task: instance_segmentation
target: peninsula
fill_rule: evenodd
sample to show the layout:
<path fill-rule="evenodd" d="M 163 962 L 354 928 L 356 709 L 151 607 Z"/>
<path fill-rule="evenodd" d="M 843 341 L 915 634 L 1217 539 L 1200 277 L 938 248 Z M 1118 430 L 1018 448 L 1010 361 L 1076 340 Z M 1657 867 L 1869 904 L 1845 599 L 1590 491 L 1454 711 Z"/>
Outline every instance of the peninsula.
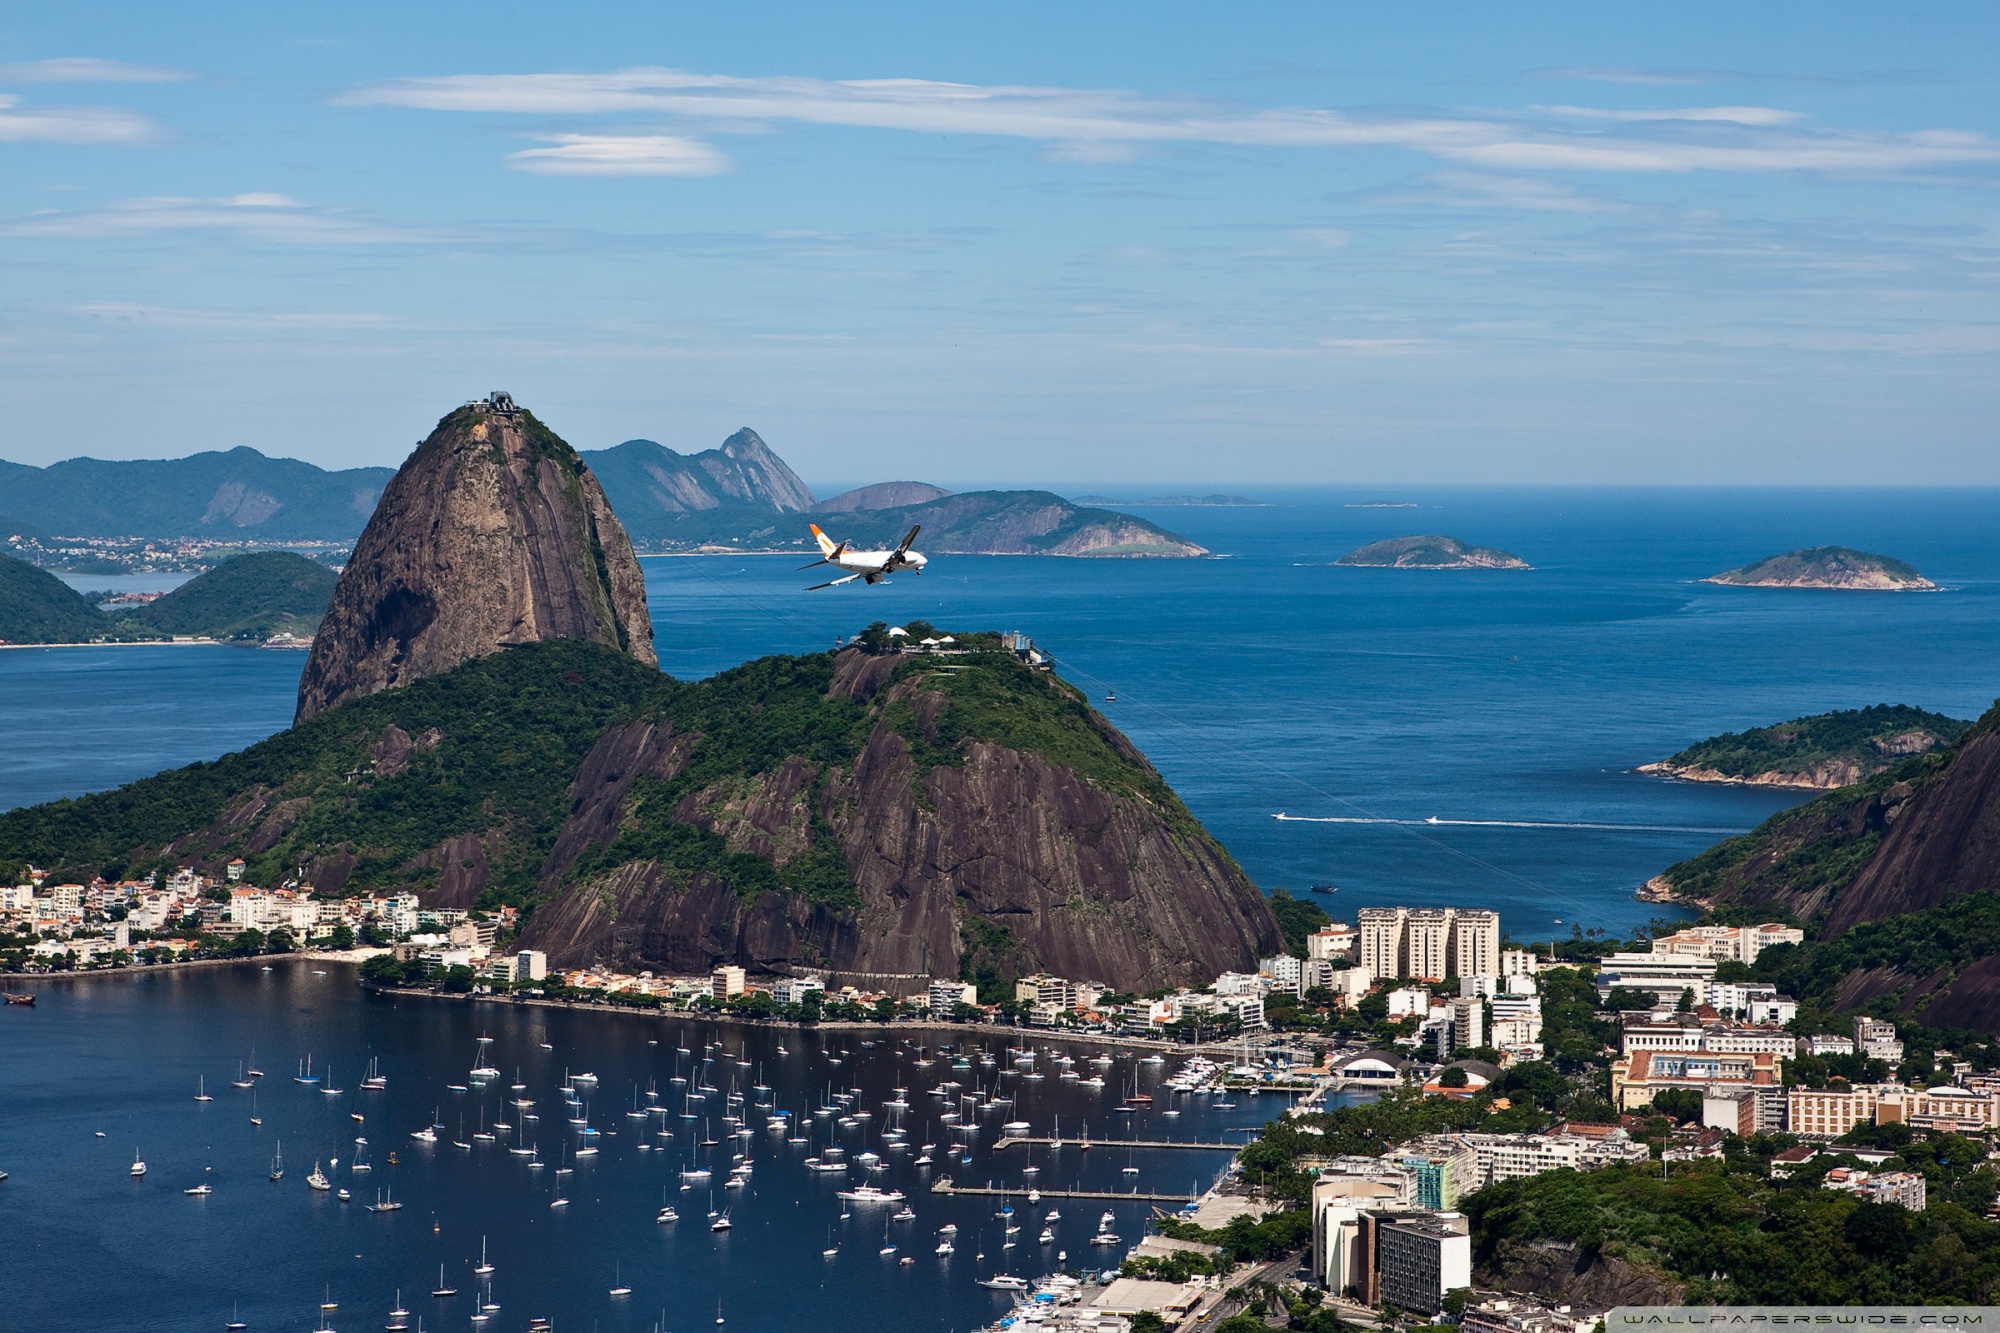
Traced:
<path fill-rule="evenodd" d="M 1834 546 L 1797 549 L 1705 578 L 1703 582 L 1725 586 L 1878 591 L 1933 591 L 1938 586 L 1907 563 L 1890 557 Z"/>
<path fill-rule="evenodd" d="M 284 550 L 234 556 L 167 594 L 117 604 L 107 613 L 94 598 L 74 591 L 54 575 L 14 557 L 0 554 L 0 644 L 129 643 L 191 638 L 247 643 L 310 640 L 326 608 L 337 579 L 324 565 Z"/>
<path fill-rule="evenodd" d="M 1469 545 L 1451 536 L 1418 535 L 1393 538 L 1366 544 L 1335 560 L 1336 565 L 1369 567 L 1448 570 L 1453 569 L 1529 569 L 1531 565 L 1513 554 L 1497 549 Z"/>
<path fill-rule="evenodd" d="M 1952 746 L 1973 724 L 1910 706 L 1878 705 L 1803 717 L 1762 728 L 1714 736 L 1659 762 L 1641 765 L 1637 772 L 1689 781 L 1806 788 L 1828 790 L 1857 783 L 1905 759 Z"/>

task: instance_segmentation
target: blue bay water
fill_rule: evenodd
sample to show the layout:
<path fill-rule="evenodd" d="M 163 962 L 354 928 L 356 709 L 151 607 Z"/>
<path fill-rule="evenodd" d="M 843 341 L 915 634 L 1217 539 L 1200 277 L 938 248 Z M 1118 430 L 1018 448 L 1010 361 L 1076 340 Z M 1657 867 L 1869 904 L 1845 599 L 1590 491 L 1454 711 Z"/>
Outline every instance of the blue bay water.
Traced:
<path fill-rule="evenodd" d="M 1158 1084 L 1177 1065 L 1139 1065 L 1130 1053 L 1064 1081 L 1045 1048 L 1029 1078 L 1009 1060 L 1006 1032 L 951 1034 L 993 1057 L 960 1070 L 911 1048 L 939 1034 L 748 1029 L 652 1016 L 363 996 L 351 967 L 286 961 L 134 975 L 40 979 L 37 1006 L 0 1011 L 0 1164 L 11 1245 L 0 1270 L 0 1328 L 207 1333 L 235 1316 L 257 1331 L 318 1329 L 322 1299 L 333 1300 L 332 1329 L 383 1328 L 397 1298 L 430 1329 L 520 1333 L 537 1314 L 563 1328 L 622 1333 L 715 1326 L 756 1331 L 971 1330 L 1007 1311 L 1009 1295 L 974 1285 L 983 1276 L 1105 1267 L 1140 1238 L 1153 1203 L 1096 1199 L 1027 1201 L 1027 1188 L 1170 1194 L 1168 1209 L 1210 1185 L 1231 1159 L 1230 1150 L 1118 1148 L 1120 1138 L 1236 1143 L 1285 1104 L 1278 1096 L 1168 1096 Z M 948 1080 L 1013 1099 L 967 1116 L 979 1134 L 957 1140 L 941 1114 L 966 1106 L 931 1091 Z M 815 1174 L 803 1163 L 831 1143 L 883 1158 L 880 1173 Z M 866 1182 L 905 1193 L 917 1218 L 895 1223 L 887 1206 L 843 1203 L 835 1191 Z M 1018 1118 L 1066 1146 L 994 1149 L 1002 1124 Z M 867 1121 L 847 1127 L 815 1111 L 837 1091 L 857 1090 Z M 963 1185 L 1014 1190 L 1008 1198 L 930 1193 L 942 1174 Z M 747 1137 L 734 1138 L 722 1119 L 729 1093 L 742 1094 Z M 1138 1116 L 1111 1110 L 1134 1083 L 1158 1101 Z M 1088 1243 L 1106 1210 L 1124 1244 L 1112 1251 Z M 575 1111 L 559 1096 L 565 1078 L 594 1073 Z M 774 1110 L 788 1111 L 807 1144 L 769 1130 Z M 724 1188 L 737 1152 L 753 1164 L 744 1190 Z M 479 1052 L 503 1073 L 487 1083 L 467 1077 Z M 470 1323 L 475 1298 L 501 1307 L 485 1325 Z M 233 1086 L 245 1064 L 266 1072 L 252 1091 Z M 371 1066 L 389 1079 L 381 1093 L 357 1087 Z M 958 1227 L 953 1255 L 935 1253 L 944 1225 Z M 706 1167 L 713 1179 L 682 1189 L 682 1170 Z M 475 1271 L 483 1240 L 494 1271 L 488 1286 Z M 317 1164 L 333 1189 L 315 1193 L 305 1181 Z M 1038 1239 L 1048 1209 L 1060 1210 L 1049 1245 Z M 709 1210 L 729 1213 L 731 1230 L 711 1232 Z M 1022 1229 L 1006 1248 L 1004 1205 Z M 909 1130 L 906 1149 L 883 1132 L 898 1122 Z M 436 1123 L 437 1142 L 420 1144 L 411 1133 Z M 915 1162 L 925 1143 L 939 1146 L 933 1166 Z M 954 1141 L 973 1159 L 943 1162 Z M 441 1274 L 456 1296 L 433 1299 Z M 886 1105 L 907 1088 L 907 1112 Z M 318 1084 L 294 1081 L 307 1062 Z M 544 1166 L 509 1151 L 530 1146 Z M 1095 1068 L 1105 1087 L 1080 1086 Z"/>
<path fill-rule="evenodd" d="M 1630 897 L 1647 876 L 1798 799 L 1789 793 L 1661 782 L 1630 771 L 1706 735 L 1825 709 L 1901 701 L 1973 718 L 2000 692 L 2000 492 L 1511 491 L 1270 492 L 1267 507 L 1141 510 L 1215 550 L 1217 560 L 1137 561 L 938 556 L 924 576 L 809 593 L 792 557 L 647 557 L 644 562 L 663 669 L 689 679 L 765 654 L 822 648 L 871 621 L 926 618 L 948 629 L 1005 628 L 1029 632 L 1135 741 L 1261 885 L 1337 884 L 1336 911 L 1377 903 L 1476 903 L 1500 909 L 1506 930 L 1524 940 L 1582 925 L 1627 930 L 1656 913 Z M 0 772 L 0 806 L 83 792 L 245 745 L 287 723 L 301 657 L 240 649 L 179 647 L 0 651 L 0 721 L 13 756 Z M 1832 542 L 1907 558 L 1947 589 L 1922 595 L 1729 589 L 1698 578 L 1791 547 Z M 1522 554 L 1533 570 L 1437 572 L 1335 568 L 1330 562 L 1364 540 L 1435 531 Z M 1352 508 L 1384 499 L 1416 508 Z"/>
<path fill-rule="evenodd" d="M 1993 698 L 2000 633 L 2000 493 L 1276 492 L 1267 508 L 1150 510 L 1149 516 L 1214 548 L 1217 560 L 1144 562 L 938 557 L 925 577 L 807 594 L 794 557 L 645 560 L 663 667 L 693 679 L 765 653 L 818 649 L 876 619 L 1027 631 L 1128 732 L 1261 885 L 1336 884 L 1336 912 L 1378 902 L 1495 906 L 1510 934 L 1529 940 L 1578 924 L 1624 931 L 1652 915 L 1631 890 L 1661 868 L 1795 800 L 1790 794 L 1650 781 L 1630 769 L 1709 734 L 1830 708 L 1899 701 L 1975 717 Z M 375 1327 L 396 1292 L 434 1328 L 463 1325 L 479 1234 L 493 1237 L 498 1330 L 547 1313 L 562 1327 L 637 1330 L 711 1323 L 718 1298 L 736 1329 L 972 1328 L 1005 1306 L 971 1279 L 1003 1252 L 988 1203 L 916 1195 L 923 1238 L 948 1219 L 962 1227 L 958 1255 L 906 1268 L 878 1255 L 880 1219 L 841 1218 L 829 1185 L 758 1129 L 754 1183 L 725 1238 L 705 1230 L 706 1199 L 675 1188 L 691 1143 L 640 1155 L 621 1114 L 636 1086 L 672 1076 L 676 1044 L 700 1051 L 712 1029 L 631 1017 L 362 999 L 345 969 L 286 964 L 46 981 L 35 1010 L 8 1009 L 0 1039 L 0 1154 L 17 1261 L 0 1266 L 0 1308 L 24 1328 L 213 1329 L 238 1300 L 252 1327 L 307 1330 L 329 1286 L 341 1302 L 334 1327 Z M 251 744 L 288 723 L 303 655 L 217 646 L 0 651 L 0 807 L 80 793 Z M 451 1092 L 483 1033 L 541 1104 L 540 1149 L 574 1147 L 552 1093 L 566 1066 L 601 1076 L 593 1124 L 622 1131 L 572 1180 L 568 1210 L 549 1209 L 553 1186 L 498 1150 L 413 1149 L 410 1128 L 496 1114 L 498 1099 Z M 839 1085 L 921 1088 L 943 1076 L 892 1044 L 855 1053 L 859 1038 L 724 1032 L 781 1105 L 795 1110 Z M 1709 588 L 1696 579 L 1782 549 L 1840 543 L 1910 559 L 1948 591 L 1917 596 Z M 1523 554 L 1533 571 L 1438 573 L 1333 568 L 1331 561 L 1363 540 L 1436 531 Z M 1018 1085 L 1022 1119 L 1111 1137 L 1126 1131 L 1101 1101 L 1054 1081 Z M 1205 1139 L 1261 1122 L 1271 1108 L 1243 1102 L 1148 1120 L 1139 1133 Z M 1179 1192 L 1212 1178 L 1222 1155 L 1136 1153 L 1145 1188 Z M 1125 1183 L 1116 1151 L 1043 1165 L 1043 1183 Z M 347 1207 L 303 1189 L 312 1158 L 340 1152 Z M 979 1151 L 963 1179 L 1025 1186 L 1024 1161 Z M 231 1079 L 252 1050 L 267 1069 L 256 1130 Z M 285 1076 L 308 1051 L 349 1091 L 331 1099 Z M 1099 1205 L 1066 1207 L 1060 1234 L 1076 1265 Z M 362 1110 L 376 1172 L 350 1175 L 354 1110 Z M 363 1099 L 352 1088 L 371 1057 L 392 1073 L 389 1093 Z M 447 1311 L 426 1303 L 440 1262 L 463 1294 Z M 1027 1236 L 1016 1269 L 1042 1273 L 1054 1261 Z M 407 1204 L 393 1215 L 360 1212 L 379 1186 Z M 653 1223 L 662 1190 L 694 1225 Z M 1145 1208 L 1118 1204 L 1117 1225 L 1135 1239 Z M 123 1174 L 134 1147 L 154 1168 L 139 1186 Z M 283 1183 L 264 1179 L 277 1138 L 289 1168 Z M 1416 509 L 1347 508 L 1377 498 L 1415 502 Z M 888 1184 L 922 1185 L 914 1168 L 894 1165 Z M 636 1290 L 622 1303 L 607 1297 L 615 1274 Z M 207 1200 L 179 1192 L 204 1177 L 217 1187 Z M 198 1075 L 218 1101 L 193 1102 Z"/>

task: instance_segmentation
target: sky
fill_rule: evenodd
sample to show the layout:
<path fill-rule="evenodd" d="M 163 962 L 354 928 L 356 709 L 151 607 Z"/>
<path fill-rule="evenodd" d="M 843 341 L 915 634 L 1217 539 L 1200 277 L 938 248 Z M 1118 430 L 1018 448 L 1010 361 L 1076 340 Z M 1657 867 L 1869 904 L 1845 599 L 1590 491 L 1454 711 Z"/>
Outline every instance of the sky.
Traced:
<path fill-rule="evenodd" d="M 1999 9 L 1992 5 L 1102 4 L 98 4 L 83 0 L 0 15 L 0 458 L 159 457 L 243 445 L 332 467 L 395 463 L 457 402 L 505 388 L 581 449 L 641 436 L 693 452 L 749 424 L 811 482 L 920 478 L 946 485 L 1470 483 L 2000 485 Z"/>

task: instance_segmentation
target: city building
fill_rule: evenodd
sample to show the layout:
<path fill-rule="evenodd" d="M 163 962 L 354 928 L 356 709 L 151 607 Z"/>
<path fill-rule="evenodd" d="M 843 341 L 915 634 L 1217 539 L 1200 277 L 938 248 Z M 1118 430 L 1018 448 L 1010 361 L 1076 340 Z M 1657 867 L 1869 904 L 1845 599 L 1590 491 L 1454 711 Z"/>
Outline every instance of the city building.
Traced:
<path fill-rule="evenodd" d="M 1802 930 L 1776 923 L 1745 926 L 1693 926 L 1653 940 L 1651 949 L 1655 954 L 1678 955 L 1753 963 L 1762 950 L 1777 944 L 1801 944 L 1805 938 Z"/>
<path fill-rule="evenodd" d="M 1259 971 L 1273 983 L 1273 988 L 1297 994 L 1301 993 L 1302 960 L 1285 953 L 1260 960 Z"/>
<path fill-rule="evenodd" d="M 1846 1191 L 1875 1202 L 1897 1205 L 1914 1212 L 1922 1212 L 1926 1202 L 1926 1182 L 1922 1175 L 1912 1172 L 1872 1173 L 1864 1170 L 1836 1167 L 1828 1172 L 1822 1183 L 1823 1188 Z"/>
<path fill-rule="evenodd" d="M 1770 1054 L 1786 1060 L 1796 1053 L 1797 1038 L 1779 1027 L 1721 1022 L 1695 1014 L 1662 1010 L 1646 1013 L 1627 1013 L 1621 1025 L 1621 1054 L 1630 1054 L 1639 1051 L 1680 1052 L 1701 1052 L 1715 1054 Z"/>
<path fill-rule="evenodd" d="M 1533 977 L 1539 971 L 1539 963 L 1531 951 L 1517 949 L 1507 949 L 1500 953 L 1500 974 L 1503 978 L 1524 977 Z"/>
<path fill-rule="evenodd" d="M 1837 1084 L 1824 1088 L 1795 1087 L 1788 1090 L 1788 1131 L 1803 1138 L 1830 1139 L 1842 1137 L 1860 1124 L 1874 1122 L 1877 1101 L 1887 1086 L 1862 1085 L 1853 1087 Z"/>
<path fill-rule="evenodd" d="M 1865 1017 L 1855 1017 L 1854 1022 L 1854 1042 L 1858 1051 L 1869 1058 L 1882 1060 L 1892 1065 L 1900 1064 L 1904 1057 L 1904 1044 L 1898 1039 L 1894 1023 Z"/>
<path fill-rule="evenodd" d="M 1619 988 L 1649 993 L 1657 1004 L 1670 1008 L 1676 1006 L 1685 994 L 1691 993 L 1698 1003 L 1705 996 L 1714 978 L 1716 959 L 1707 956 L 1658 953 L 1613 953 L 1600 961 L 1596 984 L 1601 1003 Z"/>
<path fill-rule="evenodd" d="M 1851 1037 L 1834 1034 L 1817 1033 L 1811 1035 L 1807 1040 L 1809 1054 L 1816 1056 L 1839 1055 L 1853 1055 L 1855 1051 L 1855 1043 Z"/>
<path fill-rule="evenodd" d="M 1467 1221 L 1460 1215 L 1450 1212 L 1433 1215 L 1383 1216 L 1376 1229 L 1377 1302 L 1432 1315 L 1442 1310 L 1445 1296 L 1456 1289 L 1471 1287 L 1471 1247 Z"/>
<path fill-rule="evenodd" d="M 1648 1160 L 1647 1144 L 1633 1140 L 1619 1126 L 1583 1127 L 1560 1126 L 1547 1134 L 1498 1134 L 1468 1133 L 1428 1136 L 1415 1141 L 1407 1150 L 1392 1150 L 1384 1159 L 1401 1164 L 1413 1149 L 1435 1159 L 1449 1151 L 1465 1154 L 1456 1167 L 1454 1184 L 1458 1194 L 1468 1193 L 1494 1183 L 1531 1176 L 1558 1169 L 1591 1170 L 1611 1165 Z M 1428 1206 L 1449 1207 L 1456 1203 L 1457 1193 L 1450 1201 Z"/>
<path fill-rule="evenodd" d="M 977 989 L 975 985 L 954 980 L 932 980 L 928 988 L 928 1004 L 933 1013 L 948 1014 L 959 1004 L 973 1005 L 977 1003 Z M 781 1000 L 780 1003 L 797 1001 Z M 774 984 L 774 998 L 777 989 Z"/>
<path fill-rule="evenodd" d="M 1014 1000 L 1031 1004 L 1048 1004 L 1064 1010 L 1076 1008 L 1077 996 L 1075 982 L 1046 974 L 1037 975 L 1018 979 L 1015 984 Z"/>
<path fill-rule="evenodd" d="M 1332 922 L 1307 936 L 1307 960 L 1312 961 L 1327 961 L 1352 958 L 1356 950 L 1358 937 L 1356 931 L 1343 922 Z"/>
<path fill-rule="evenodd" d="M 804 1004 L 810 996 L 825 994 L 825 983 L 820 978 L 808 977 L 780 976 L 773 981 L 771 988 L 772 999 L 781 1004 Z M 931 993 L 933 1009 L 937 1007 L 936 999 L 939 985 L 957 986 L 959 995 L 970 995 L 968 1002 L 976 1002 L 976 988 L 962 983 L 948 983 L 932 982 Z"/>
<path fill-rule="evenodd" d="M 731 965 L 716 967 L 711 974 L 711 993 L 714 998 L 722 1000 L 739 997 L 744 994 L 746 986 L 746 973 L 743 967 Z"/>
<path fill-rule="evenodd" d="M 1493 911 L 1446 908 L 1396 908 L 1364 908 L 1358 913 L 1360 961 L 1375 977 L 1441 980 L 1449 976 L 1501 974 L 1499 916 Z"/>
<path fill-rule="evenodd" d="M 1455 1049 L 1467 1049 L 1486 1046 L 1485 1013 L 1485 1004 L 1480 998 L 1458 998 L 1451 1002 L 1451 1039 Z"/>
<path fill-rule="evenodd" d="M 1611 1067 L 1611 1102 L 1620 1112 L 1646 1109 L 1658 1093 L 1674 1088 L 1691 1088 L 1704 1093 L 1753 1088 L 1779 1089 L 1782 1075 L 1782 1059 L 1771 1053 L 1715 1054 L 1699 1052 L 1639 1050 L 1614 1061 Z"/>

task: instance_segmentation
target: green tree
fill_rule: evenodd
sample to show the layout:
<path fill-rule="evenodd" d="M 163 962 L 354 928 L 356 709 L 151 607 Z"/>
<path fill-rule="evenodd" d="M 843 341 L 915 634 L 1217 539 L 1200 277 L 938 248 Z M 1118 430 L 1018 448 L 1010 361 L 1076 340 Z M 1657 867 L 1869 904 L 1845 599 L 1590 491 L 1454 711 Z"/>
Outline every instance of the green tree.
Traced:
<path fill-rule="evenodd" d="M 392 954 L 384 953 L 371 956 L 361 964 L 360 974 L 363 980 L 379 984 L 396 985 L 402 981 L 403 973 L 402 963 Z"/>
<path fill-rule="evenodd" d="M 353 948 L 355 943 L 355 937 L 353 929 L 343 921 L 335 927 L 328 940 L 329 947 L 336 950 L 347 950 Z"/>
<path fill-rule="evenodd" d="M 475 975 L 470 966 L 454 965 L 442 970 L 439 976 L 441 987 L 446 993 L 461 994 L 470 993 L 474 987 Z"/>

